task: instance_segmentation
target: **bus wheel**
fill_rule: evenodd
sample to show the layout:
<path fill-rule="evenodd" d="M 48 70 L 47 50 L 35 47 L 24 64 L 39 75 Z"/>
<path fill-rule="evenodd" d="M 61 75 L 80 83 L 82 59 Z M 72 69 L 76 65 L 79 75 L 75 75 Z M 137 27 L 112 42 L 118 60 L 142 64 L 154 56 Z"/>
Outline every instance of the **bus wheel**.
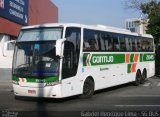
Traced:
<path fill-rule="evenodd" d="M 83 90 L 83 94 L 80 95 L 80 98 L 88 98 L 92 97 L 92 96 L 94 93 L 94 82 L 89 78 L 88 77 L 84 83 Z"/>
<path fill-rule="evenodd" d="M 140 83 L 143 84 L 144 83 L 146 78 L 147 78 L 147 73 L 145 69 L 144 68 L 142 75 L 142 77 Z"/>
<path fill-rule="evenodd" d="M 140 71 L 137 71 L 136 76 L 136 78 L 134 82 L 132 83 L 136 86 L 138 86 L 140 84 L 142 77 Z"/>

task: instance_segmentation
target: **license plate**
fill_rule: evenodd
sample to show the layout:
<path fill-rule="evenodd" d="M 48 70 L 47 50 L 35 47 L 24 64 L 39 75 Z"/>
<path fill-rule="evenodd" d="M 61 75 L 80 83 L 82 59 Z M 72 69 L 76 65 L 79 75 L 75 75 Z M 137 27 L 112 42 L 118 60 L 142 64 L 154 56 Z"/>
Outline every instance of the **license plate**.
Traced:
<path fill-rule="evenodd" d="M 36 90 L 28 90 L 28 93 L 31 94 L 36 94 Z"/>

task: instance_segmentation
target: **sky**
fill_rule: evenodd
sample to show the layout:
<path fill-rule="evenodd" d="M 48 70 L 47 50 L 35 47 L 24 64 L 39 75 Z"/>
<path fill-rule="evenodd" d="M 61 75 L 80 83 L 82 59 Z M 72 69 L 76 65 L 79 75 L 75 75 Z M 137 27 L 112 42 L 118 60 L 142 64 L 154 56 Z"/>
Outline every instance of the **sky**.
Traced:
<path fill-rule="evenodd" d="M 134 9 L 127 10 L 125 9 L 125 5 L 124 1 L 126 0 L 52 0 L 54 4 L 58 7 L 59 21 L 59 22 L 70 23 L 79 23 L 93 25 L 98 24 L 112 26 L 116 27 L 125 28 L 125 20 L 129 18 L 140 18 L 141 14 L 140 11 L 132 10 Z"/>

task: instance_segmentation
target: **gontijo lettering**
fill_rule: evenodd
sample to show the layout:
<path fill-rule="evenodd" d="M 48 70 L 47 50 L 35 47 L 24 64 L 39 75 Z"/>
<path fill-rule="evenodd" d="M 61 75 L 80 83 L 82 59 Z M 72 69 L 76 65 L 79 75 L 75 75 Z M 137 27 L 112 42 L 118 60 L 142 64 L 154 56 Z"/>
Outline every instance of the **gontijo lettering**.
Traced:
<path fill-rule="evenodd" d="M 125 54 L 91 54 L 85 53 L 83 56 L 83 65 L 86 66 L 92 66 L 101 65 L 112 64 L 116 64 L 125 63 Z"/>
<path fill-rule="evenodd" d="M 114 57 L 112 56 L 94 56 L 92 59 L 93 63 L 107 63 L 114 62 Z"/>

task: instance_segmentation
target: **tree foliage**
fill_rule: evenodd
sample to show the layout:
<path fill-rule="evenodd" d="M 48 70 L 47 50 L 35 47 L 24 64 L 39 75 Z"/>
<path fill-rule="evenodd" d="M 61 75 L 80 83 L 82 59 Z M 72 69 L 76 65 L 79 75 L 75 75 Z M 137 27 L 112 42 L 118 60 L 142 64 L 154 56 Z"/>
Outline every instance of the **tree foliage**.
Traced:
<path fill-rule="evenodd" d="M 149 19 L 148 25 L 147 30 L 148 28 L 147 33 L 148 33 L 152 35 L 153 35 L 156 44 L 160 43 L 160 0 L 127 0 L 126 8 L 136 9 L 141 11 L 141 12 L 147 16 L 146 18 Z"/>
<path fill-rule="evenodd" d="M 142 13 L 147 14 L 149 20 L 148 24 L 149 22 L 147 33 L 151 34 L 153 35 L 155 39 L 155 43 L 159 43 L 160 41 L 160 2 L 155 0 L 153 0 L 149 2 L 141 5 L 141 7 Z"/>

